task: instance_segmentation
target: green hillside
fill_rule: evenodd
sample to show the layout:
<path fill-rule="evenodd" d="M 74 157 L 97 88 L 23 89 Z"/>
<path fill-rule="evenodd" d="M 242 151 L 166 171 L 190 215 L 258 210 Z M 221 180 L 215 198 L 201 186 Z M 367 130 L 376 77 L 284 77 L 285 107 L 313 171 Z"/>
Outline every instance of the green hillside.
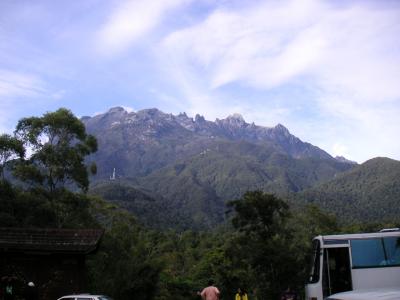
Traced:
<path fill-rule="evenodd" d="M 214 225 L 223 221 L 225 210 L 225 202 L 241 197 L 248 190 L 260 190 L 281 195 L 299 191 L 311 186 L 320 181 L 332 178 L 335 174 L 348 168 L 348 166 L 332 160 L 310 159 L 312 158 L 296 159 L 276 151 L 272 147 L 257 145 L 246 142 L 219 142 L 214 144 L 204 152 L 154 172 L 149 175 L 136 180 L 138 185 L 150 191 L 155 198 L 161 196 L 170 200 L 171 205 L 178 210 L 187 212 L 193 218 L 194 224 Z"/>
<path fill-rule="evenodd" d="M 337 175 L 335 179 L 304 191 L 300 193 L 298 199 L 310 203 L 315 203 L 324 209 L 337 214 L 338 218 L 346 222 L 354 221 L 371 222 L 399 219 L 400 213 L 400 162 L 387 158 L 374 158 L 344 173 Z"/>
<path fill-rule="evenodd" d="M 133 214 L 143 225 L 150 226 L 154 228 L 161 228 L 165 229 L 169 228 L 180 229 L 184 229 L 190 227 L 190 222 L 189 218 L 179 211 L 175 210 L 169 205 L 168 200 L 161 197 L 155 199 L 151 197 L 146 193 L 136 188 L 128 182 L 120 180 L 116 180 L 114 181 L 104 181 L 96 183 L 90 190 L 90 194 L 97 195 L 110 202 L 117 205 Z"/>

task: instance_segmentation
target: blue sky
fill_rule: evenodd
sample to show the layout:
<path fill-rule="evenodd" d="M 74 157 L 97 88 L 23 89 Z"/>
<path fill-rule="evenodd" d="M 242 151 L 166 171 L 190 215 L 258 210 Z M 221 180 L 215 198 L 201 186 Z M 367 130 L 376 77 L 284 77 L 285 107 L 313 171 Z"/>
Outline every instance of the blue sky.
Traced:
<path fill-rule="evenodd" d="M 190 117 L 198 113 L 209 120 L 220 119 L 234 113 L 241 113 L 247 122 L 265 126 L 285 125 L 296 136 L 321 148 L 333 155 L 341 155 L 359 162 L 378 156 L 385 156 L 400 160 L 400 1 L 317 1 L 313 0 L 249 1 L 208 0 L 58 1 L 0 0 L 0 132 L 11 132 L 19 119 L 26 116 L 37 115 L 63 107 L 71 109 L 77 116 L 94 115 L 115 106 L 123 106 L 130 110 L 156 107 L 167 113 L 186 112 Z"/>

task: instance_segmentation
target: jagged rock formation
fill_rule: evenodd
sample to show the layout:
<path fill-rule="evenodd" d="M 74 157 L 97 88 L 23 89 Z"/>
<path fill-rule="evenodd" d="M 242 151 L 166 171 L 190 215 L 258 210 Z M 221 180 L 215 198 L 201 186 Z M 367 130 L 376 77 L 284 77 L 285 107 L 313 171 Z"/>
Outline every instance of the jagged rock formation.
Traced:
<path fill-rule="evenodd" d="M 94 158 L 98 166 L 98 174 L 93 180 L 107 180 L 115 167 L 117 178 L 122 178 L 136 188 L 143 190 L 154 198 L 168 202 L 167 207 L 183 212 L 195 225 L 210 226 L 223 220 L 226 201 L 239 197 L 247 190 L 259 189 L 280 194 L 300 191 L 313 185 L 318 182 L 333 178 L 335 175 L 353 167 L 350 163 L 337 160 L 321 149 L 303 141 L 291 134 L 281 123 L 273 127 L 264 127 L 247 123 L 240 114 L 235 114 L 221 120 L 209 121 L 199 115 L 192 118 L 183 113 L 178 115 L 166 114 L 154 108 L 129 113 L 122 108 L 116 107 L 103 114 L 82 119 L 88 131 L 98 137 L 99 149 Z"/>

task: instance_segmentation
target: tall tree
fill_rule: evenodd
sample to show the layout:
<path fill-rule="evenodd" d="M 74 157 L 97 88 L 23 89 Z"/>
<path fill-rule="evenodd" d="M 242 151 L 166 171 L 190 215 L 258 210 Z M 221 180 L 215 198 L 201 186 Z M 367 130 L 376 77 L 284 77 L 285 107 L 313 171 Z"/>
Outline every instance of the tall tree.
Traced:
<path fill-rule="evenodd" d="M 4 169 L 5 165 L 9 160 L 19 158 L 23 158 L 25 154 L 25 149 L 23 143 L 16 138 L 11 136 L 7 134 L 4 134 L 0 135 L 0 175 L 3 180 L 4 180 Z"/>
<path fill-rule="evenodd" d="M 278 297 L 279 293 L 292 281 L 296 271 L 294 264 L 293 251 L 295 247 L 291 242 L 293 237 L 286 225 L 289 215 L 289 206 L 282 200 L 273 195 L 264 193 L 261 191 L 253 191 L 251 192 L 246 192 L 243 197 L 230 203 L 234 208 L 236 213 L 232 220 L 234 226 L 237 230 L 237 237 L 234 242 L 237 255 L 242 257 L 250 267 L 254 276 L 252 284 L 256 289 L 257 296 L 262 299 Z"/>
<path fill-rule="evenodd" d="M 31 157 L 16 169 L 15 175 L 24 181 L 43 188 L 52 193 L 57 189 L 62 189 L 68 184 L 74 184 L 83 191 L 87 191 L 89 183 L 88 174 L 88 168 L 85 163 L 85 157 L 97 150 L 97 140 L 92 136 L 87 134 L 83 123 L 68 110 L 63 107 L 54 112 L 45 113 L 42 117 L 30 117 L 21 119 L 18 123 L 14 134 L 32 151 Z M 93 165 L 90 169 L 94 172 L 95 166 Z"/>

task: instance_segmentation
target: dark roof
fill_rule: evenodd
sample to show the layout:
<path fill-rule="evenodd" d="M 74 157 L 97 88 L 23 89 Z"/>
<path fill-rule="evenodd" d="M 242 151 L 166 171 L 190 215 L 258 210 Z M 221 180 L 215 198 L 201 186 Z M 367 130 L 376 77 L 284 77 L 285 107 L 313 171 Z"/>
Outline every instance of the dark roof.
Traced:
<path fill-rule="evenodd" d="M 103 229 L 54 229 L 10 228 L 0 228 L 0 251 L 22 252 L 68 253 L 85 254 L 90 253 L 96 249 L 103 234 Z"/>

